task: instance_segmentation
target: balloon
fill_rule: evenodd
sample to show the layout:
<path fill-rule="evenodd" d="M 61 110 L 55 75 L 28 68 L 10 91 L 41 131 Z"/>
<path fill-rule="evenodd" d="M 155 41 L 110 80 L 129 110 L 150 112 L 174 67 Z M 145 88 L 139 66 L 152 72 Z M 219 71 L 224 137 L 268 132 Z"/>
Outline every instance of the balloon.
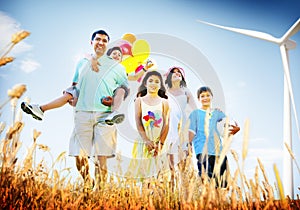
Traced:
<path fill-rule="evenodd" d="M 132 46 L 128 41 L 124 40 L 120 40 L 117 44 L 121 49 L 122 50 L 122 54 L 124 55 L 128 55 L 132 56 Z"/>
<path fill-rule="evenodd" d="M 136 41 L 135 41 L 132 46 L 132 55 L 141 63 L 145 61 L 148 57 L 150 53 L 150 46 L 146 40 L 141 39 Z"/>
<path fill-rule="evenodd" d="M 125 59 L 122 59 L 124 60 L 120 63 L 125 67 L 127 73 L 129 73 L 134 72 L 136 68 L 140 65 L 141 65 L 141 63 L 137 58 L 133 57 L 129 57 Z"/>
<path fill-rule="evenodd" d="M 122 39 L 127 41 L 132 44 L 136 41 L 136 39 L 135 35 L 130 33 L 127 33 L 123 35 L 122 38 Z"/>
<path fill-rule="evenodd" d="M 136 41 L 135 41 L 131 48 L 131 52 L 130 50 L 132 56 L 129 55 L 131 54 L 125 54 L 125 56 L 123 56 L 123 60 L 121 63 L 125 68 L 127 73 L 130 73 L 135 71 L 140 65 L 144 63 L 144 62 L 148 57 L 150 53 L 150 47 L 147 41 L 145 40 L 138 40 Z M 128 42 L 124 40 L 122 40 L 121 43 L 121 45 L 126 46 L 128 45 Z"/>

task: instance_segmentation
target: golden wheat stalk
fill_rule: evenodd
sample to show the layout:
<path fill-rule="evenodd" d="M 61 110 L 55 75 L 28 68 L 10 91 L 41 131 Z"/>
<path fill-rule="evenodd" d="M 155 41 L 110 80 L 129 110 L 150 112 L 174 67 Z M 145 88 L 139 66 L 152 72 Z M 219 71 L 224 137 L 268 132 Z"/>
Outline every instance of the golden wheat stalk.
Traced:
<path fill-rule="evenodd" d="M 276 179 L 279 192 L 280 199 L 283 200 L 285 199 L 283 186 L 280 178 L 279 172 L 275 163 L 273 166 L 273 168 L 275 175 Z"/>
<path fill-rule="evenodd" d="M 248 118 L 245 122 L 244 129 L 243 144 L 242 155 L 243 166 L 244 165 L 244 161 L 246 158 L 248 152 L 248 148 L 249 134 L 249 121 Z M 244 169 L 244 166 L 243 167 Z"/>
<path fill-rule="evenodd" d="M 1 58 L 4 58 L 12 49 L 15 45 L 30 35 L 30 32 L 23 30 L 24 31 L 20 31 L 12 35 L 11 40 L 11 41 L 3 50 L 4 52 L 2 56 L 1 54 Z M 8 48 L 7 50 L 5 49 Z"/>
<path fill-rule="evenodd" d="M 224 142 L 222 150 L 220 156 L 217 158 L 215 167 L 214 168 L 214 172 L 213 172 L 216 176 L 219 181 L 221 181 L 222 177 L 220 177 L 220 174 L 219 174 L 221 166 L 230 148 L 232 142 L 233 136 L 231 135 L 225 139 Z"/>
<path fill-rule="evenodd" d="M 295 157 L 294 152 L 293 154 L 292 150 L 286 142 L 284 143 L 289 153 L 294 161 L 296 166 L 298 170 L 299 176 L 300 174 L 300 169 Z"/>
<path fill-rule="evenodd" d="M 259 158 L 257 158 L 259 165 L 260 168 L 262 172 L 264 179 L 266 182 L 267 183 L 269 183 L 266 173 L 265 169 L 262 163 Z"/>

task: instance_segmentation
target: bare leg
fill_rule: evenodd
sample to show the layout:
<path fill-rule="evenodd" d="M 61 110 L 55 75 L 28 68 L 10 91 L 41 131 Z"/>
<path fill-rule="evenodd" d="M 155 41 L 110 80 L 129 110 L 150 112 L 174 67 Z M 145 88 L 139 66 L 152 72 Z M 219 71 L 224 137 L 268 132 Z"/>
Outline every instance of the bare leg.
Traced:
<path fill-rule="evenodd" d="M 67 103 L 68 103 L 69 100 L 73 98 L 73 96 L 68 93 L 64 93 L 64 95 L 46 104 L 40 106 L 40 109 L 44 112 L 48 110 L 49 110 L 61 107 Z"/>
<path fill-rule="evenodd" d="M 85 157 L 76 156 L 75 159 L 76 157 L 76 165 L 77 169 L 83 178 L 85 183 L 87 182 L 91 182 L 92 180 L 89 174 L 89 168 L 88 159 Z"/>
<path fill-rule="evenodd" d="M 98 162 L 95 166 L 95 175 L 98 186 L 100 184 L 106 183 L 107 179 L 107 157 L 105 156 L 98 156 Z"/>
<path fill-rule="evenodd" d="M 168 154 L 169 166 L 171 174 L 171 178 L 170 183 L 172 191 L 174 190 L 175 180 L 175 175 L 174 160 L 174 155 L 172 154 Z"/>
<path fill-rule="evenodd" d="M 125 90 L 122 88 L 117 88 L 115 94 L 113 102 L 112 111 L 114 111 L 118 110 L 121 105 L 121 104 L 124 99 L 125 94 Z"/>

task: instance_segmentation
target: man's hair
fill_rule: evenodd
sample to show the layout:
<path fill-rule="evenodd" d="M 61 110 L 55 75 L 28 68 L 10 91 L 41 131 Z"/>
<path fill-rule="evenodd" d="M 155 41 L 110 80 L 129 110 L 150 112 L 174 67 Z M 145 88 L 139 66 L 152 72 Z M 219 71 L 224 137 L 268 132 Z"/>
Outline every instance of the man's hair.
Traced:
<path fill-rule="evenodd" d="M 110 41 L 110 38 L 106 31 L 105 31 L 101 29 L 102 30 L 98 30 L 93 33 L 91 39 L 91 41 L 93 41 L 96 35 L 99 34 L 106 35 L 108 37 L 108 41 Z"/>

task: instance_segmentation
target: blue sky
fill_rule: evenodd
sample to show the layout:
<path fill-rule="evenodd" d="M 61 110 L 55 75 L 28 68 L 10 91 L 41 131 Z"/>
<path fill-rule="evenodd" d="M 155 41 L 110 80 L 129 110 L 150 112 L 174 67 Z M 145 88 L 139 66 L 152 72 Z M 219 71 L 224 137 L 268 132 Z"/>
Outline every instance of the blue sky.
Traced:
<path fill-rule="evenodd" d="M 300 4 L 297 0 L 287 1 L 232 1 L 174 1 L 169 0 L 137 1 L 62 1 L 18 1 L 14 0 L 8 1 L 0 0 L 0 21 L 1 47 L 8 43 L 12 34 L 22 29 L 30 31 L 31 35 L 13 49 L 10 55 L 17 58 L 14 62 L 0 68 L 0 103 L 6 99 L 6 91 L 18 83 L 26 84 L 28 90 L 22 98 L 29 97 L 33 103 L 43 103 L 48 102 L 61 94 L 63 90 L 71 84 L 76 59 L 82 54 L 90 51 L 89 39 L 92 32 L 99 28 L 103 28 L 109 32 L 112 41 L 121 38 L 123 34 L 128 32 L 140 35 L 151 33 L 175 37 L 180 41 L 174 45 L 182 43 L 193 47 L 179 49 L 175 48 L 178 59 L 162 59 L 153 54 L 159 67 L 163 72 L 170 66 L 178 64 L 182 54 L 189 55 L 189 48 L 197 49 L 203 57 L 197 57 L 191 53 L 189 61 L 184 61 L 187 72 L 191 63 L 198 59 L 210 64 L 204 67 L 212 68 L 220 83 L 225 100 L 225 105 L 214 104 L 221 106 L 227 114 L 237 121 L 242 128 L 241 132 L 234 137 L 232 148 L 241 154 L 244 122 L 249 118 L 250 124 L 250 130 L 249 149 L 245 167 L 245 172 L 249 179 L 253 177 L 258 157 L 266 168 L 269 179 L 274 182 L 273 164 L 277 165 L 282 176 L 283 122 L 283 70 L 279 48 L 276 44 L 215 28 L 197 22 L 198 19 L 217 24 L 266 32 L 276 37 L 281 37 L 300 16 Z M 66 106 L 59 109 L 47 112 L 43 122 L 36 121 L 27 115 L 23 115 L 25 126 L 21 136 L 24 148 L 21 152 L 25 154 L 26 148 L 31 144 L 32 132 L 34 128 L 42 132 L 38 142 L 50 146 L 52 156 L 57 157 L 62 151 L 68 151 L 68 144 L 73 124 L 72 107 Z M 300 110 L 300 85 L 299 81 L 300 75 L 300 32 L 290 38 L 298 43 L 297 48 L 290 51 L 290 70 L 296 105 L 298 114 Z M 188 85 L 193 92 L 204 83 L 207 76 L 200 73 L 200 78 L 192 77 L 192 73 L 202 72 L 200 64 L 198 68 L 191 69 L 191 76 L 187 75 Z M 299 163 L 300 160 L 300 140 L 296 132 L 297 128 L 293 127 L 293 150 Z M 1 112 L 0 120 L 11 125 L 11 114 L 10 107 L 6 106 Z M 296 168 L 294 166 L 294 186 L 295 194 L 299 194 L 300 178 Z M 38 151 L 37 158 L 49 160 L 49 154 Z M 67 166 L 75 169 L 74 160 L 67 156 Z M 236 164 L 231 160 L 232 169 Z M 295 117 L 291 121 L 295 126 Z"/>

